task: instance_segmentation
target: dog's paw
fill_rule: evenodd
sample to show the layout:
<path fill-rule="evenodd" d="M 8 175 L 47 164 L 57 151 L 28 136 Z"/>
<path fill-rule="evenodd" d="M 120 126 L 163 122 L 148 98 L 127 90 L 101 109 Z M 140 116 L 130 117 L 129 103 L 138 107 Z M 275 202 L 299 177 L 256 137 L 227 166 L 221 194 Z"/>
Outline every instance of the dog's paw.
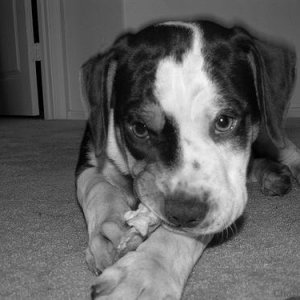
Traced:
<path fill-rule="evenodd" d="M 103 223 L 98 231 L 91 235 L 88 248 L 86 250 L 86 261 L 90 270 L 98 276 L 109 266 L 111 265 L 121 257 L 125 255 L 127 252 L 136 250 L 137 247 L 142 243 L 145 238 L 137 231 L 127 225 L 124 220 L 119 220 L 111 221 L 111 220 Z"/>
<path fill-rule="evenodd" d="M 284 165 L 278 164 L 277 164 L 268 169 L 266 169 L 263 175 L 261 185 L 262 192 L 266 195 L 271 196 L 281 196 L 287 193 L 291 190 L 292 184 L 292 175 L 288 167 Z"/>
<path fill-rule="evenodd" d="M 92 287 L 92 291 L 91 295 L 92 299 L 107 300 L 105 299 L 116 300 L 129 300 L 133 299 L 146 300 L 176 300 L 180 299 L 180 292 L 178 288 L 178 284 L 173 280 L 160 263 L 158 259 L 137 251 L 129 253 L 112 266 L 106 269 L 99 278 L 96 284 Z"/>
<path fill-rule="evenodd" d="M 105 268 L 113 264 L 114 260 L 115 260 L 116 250 L 114 246 L 110 241 L 105 239 L 101 234 L 97 234 L 99 235 L 95 236 L 91 239 L 90 240 L 89 245 L 85 251 L 86 257 L 86 262 L 90 271 L 94 273 L 97 276 L 99 276 Z"/>
<path fill-rule="evenodd" d="M 89 244 L 86 250 L 86 261 L 90 270 L 97 275 L 100 275 L 106 268 L 114 263 L 118 258 L 118 246 L 123 236 L 125 236 L 129 229 L 122 219 L 116 220 L 110 220 L 105 222 L 101 224 L 100 228 L 94 231 L 91 235 L 89 239 Z"/>
<path fill-rule="evenodd" d="M 293 175 L 293 176 L 300 185 L 300 162 L 299 162 L 297 163 L 296 163 L 290 166 L 290 169 Z"/>

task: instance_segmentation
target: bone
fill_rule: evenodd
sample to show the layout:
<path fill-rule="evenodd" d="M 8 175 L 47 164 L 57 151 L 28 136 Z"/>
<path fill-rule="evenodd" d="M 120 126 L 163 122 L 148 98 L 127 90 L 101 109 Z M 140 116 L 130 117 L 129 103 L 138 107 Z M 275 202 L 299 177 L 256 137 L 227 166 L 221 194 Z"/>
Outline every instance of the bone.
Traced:
<path fill-rule="evenodd" d="M 162 213 L 164 210 L 164 196 L 162 192 L 158 189 L 155 176 L 151 170 L 151 166 L 149 166 L 148 169 L 142 172 L 135 178 L 134 183 L 134 189 L 139 199 L 143 204 L 160 218 L 164 219 Z"/>
<path fill-rule="evenodd" d="M 149 233 L 153 231 L 160 223 L 160 219 L 150 210 L 143 204 L 141 203 L 136 211 L 129 211 L 125 214 L 124 218 L 128 225 L 132 227 L 143 237 L 147 237 Z"/>
<path fill-rule="evenodd" d="M 118 254 L 118 258 L 124 256 L 127 252 L 136 250 L 137 247 L 155 230 L 165 221 L 162 214 L 164 202 L 163 195 L 158 189 L 156 185 L 154 172 L 151 172 L 151 166 L 148 166 L 148 169 L 141 169 L 136 176 L 134 182 L 134 189 L 140 202 L 137 210 L 126 212 L 124 216 L 125 221 L 129 227 L 129 229 L 123 237 L 120 242 L 117 250 Z"/>
<path fill-rule="evenodd" d="M 142 203 L 140 203 L 138 209 L 135 211 L 129 211 L 125 213 L 124 218 L 126 222 L 130 228 L 122 238 L 120 242 L 117 250 L 118 254 L 118 258 L 124 256 L 127 252 L 136 250 L 136 249 L 161 223 L 160 218 L 149 209 Z"/>

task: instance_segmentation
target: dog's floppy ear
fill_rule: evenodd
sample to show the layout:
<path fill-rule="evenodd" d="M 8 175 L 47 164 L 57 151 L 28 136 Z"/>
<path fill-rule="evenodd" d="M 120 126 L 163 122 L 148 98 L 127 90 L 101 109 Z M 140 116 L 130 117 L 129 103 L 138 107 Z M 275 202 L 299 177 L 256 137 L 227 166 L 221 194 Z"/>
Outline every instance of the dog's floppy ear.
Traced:
<path fill-rule="evenodd" d="M 83 99 L 88 105 L 89 109 L 89 118 L 88 122 L 91 133 L 92 141 L 96 156 L 98 156 L 102 153 L 106 143 L 108 128 L 110 103 L 111 99 L 114 74 L 116 66 L 116 62 L 113 58 L 114 50 L 110 50 L 103 54 L 99 54 L 91 58 L 86 62 L 85 62 L 81 68 L 81 72 L 80 76 L 81 82 L 81 91 Z"/>
<path fill-rule="evenodd" d="M 251 66 L 253 71 L 257 97 L 262 121 L 264 125 L 266 132 L 276 146 L 283 147 L 284 143 L 281 132 L 283 124 L 283 120 L 287 112 L 289 106 L 289 102 L 295 81 L 296 56 L 295 51 L 283 43 L 278 43 L 271 41 L 264 41 L 256 38 L 249 34 L 245 29 L 237 28 L 239 32 L 247 35 L 249 48 L 248 49 L 248 54 Z"/>
<path fill-rule="evenodd" d="M 88 104 L 89 110 L 89 118 L 88 123 L 91 133 L 92 141 L 95 149 L 95 154 L 97 157 L 102 154 L 106 146 L 109 122 L 109 117 L 110 109 L 115 102 L 112 98 L 114 97 L 113 88 L 115 75 L 120 57 L 126 51 L 129 38 L 132 34 L 128 33 L 119 37 L 108 51 L 101 54 L 96 55 L 83 64 L 80 75 L 81 87 L 81 92 L 84 102 Z"/>

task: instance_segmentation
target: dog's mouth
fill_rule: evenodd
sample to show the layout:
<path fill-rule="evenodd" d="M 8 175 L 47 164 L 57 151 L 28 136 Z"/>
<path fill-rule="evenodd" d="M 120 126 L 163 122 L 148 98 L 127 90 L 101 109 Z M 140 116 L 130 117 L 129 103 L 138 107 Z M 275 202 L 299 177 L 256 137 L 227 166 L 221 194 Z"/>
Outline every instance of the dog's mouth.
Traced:
<path fill-rule="evenodd" d="M 168 202 L 164 193 L 159 190 L 156 181 L 155 173 L 147 170 L 144 170 L 135 177 L 134 184 L 134 190 L 138 199 L 142 203 L 154 214 L 161 220 L 163 226 L 169 230 L 175 232 L 193 237 L 197 237 L 201 235 L 210 234 L 214 234 L 222 231 L 230 225 L 236 219 L 224 221 L 220 220 L 215 216 L 213 214 L 215 210 L 206 203 L 200 203 L 193 200 L 193 204 L 189 206 L 186 201 L 181 201 L 181 206 L 177 204 L 176 209 L 170 208 L 168 206 Z"/>

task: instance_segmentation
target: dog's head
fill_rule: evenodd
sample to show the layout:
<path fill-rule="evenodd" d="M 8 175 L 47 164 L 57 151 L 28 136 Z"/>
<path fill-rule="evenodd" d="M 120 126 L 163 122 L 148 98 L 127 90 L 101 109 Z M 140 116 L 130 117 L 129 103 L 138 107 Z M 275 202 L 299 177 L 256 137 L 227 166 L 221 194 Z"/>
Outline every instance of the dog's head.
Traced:
<path fill-rule="evenodd" d="M 291 90 L 294 74 L 294 55 L 288 48 L 272 45 L 254 38 L 246 30 L 236 27 L 228 29 L 207 20 L 193 23 L 169 22 L 150 26 L 134 34 L 128 34 L 118 39 L 108 51 L 89 60 L 82 68 L 83 92 L 90 105 L 90 116 L 89 120 L 93 141 L 93 149 L 96 159 L 101 162 L 108 159 L 115 164 L 123 175 L 132 175 L 136 180 L 136 187 L 139 192 L 140 200 L 149 199 L 148 204 L 167 222 L 182 230 L 196 234 L 214 233 L 223 230 L 242 214 L 247 200 L 246 183 L 247 167 L 251 149 L 251 145 L 257 136 L 261 124 L 275 144 L 281 145 L 281 124 L 287 99 Z"/>

